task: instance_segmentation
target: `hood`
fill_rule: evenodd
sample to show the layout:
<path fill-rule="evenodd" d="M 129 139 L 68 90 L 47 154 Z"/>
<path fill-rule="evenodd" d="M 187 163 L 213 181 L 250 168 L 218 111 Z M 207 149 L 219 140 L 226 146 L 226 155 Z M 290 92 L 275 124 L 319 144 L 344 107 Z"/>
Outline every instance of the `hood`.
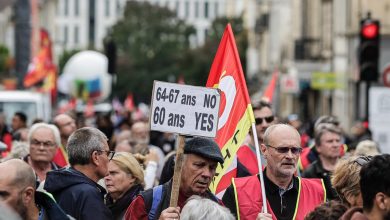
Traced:
<path fill-rule="evenodd" d="M 81 184 L 87 184 L 91 185 L 95 187 L 97 186 L 97 184 L 82 173 L 70 167 L 71 168 L 65 168 L 48 172 L 47 175 L 45 182 L 44 187 L 45 190 L 51 193 L 54 193 L 58 191 L 62 191 L 64 189 L 74 185 Z"/>

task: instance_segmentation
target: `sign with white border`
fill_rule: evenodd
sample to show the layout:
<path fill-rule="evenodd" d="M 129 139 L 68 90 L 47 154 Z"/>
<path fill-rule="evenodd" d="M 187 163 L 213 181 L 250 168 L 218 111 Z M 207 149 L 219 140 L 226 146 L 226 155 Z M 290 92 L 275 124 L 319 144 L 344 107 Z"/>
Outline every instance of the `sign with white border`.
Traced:
<path fill-rule="evenodd" d="M 218 89 L 194 86 L 171 83 L 158 81 L 154 81 L 151 107 L 150 124 L 151 130 L 163 131 L 164 132 L 176 133 L 185 135 L 211 137 L 215 137 L 218 126 L 218 117 L 220 101 L 220 94 Z"/>

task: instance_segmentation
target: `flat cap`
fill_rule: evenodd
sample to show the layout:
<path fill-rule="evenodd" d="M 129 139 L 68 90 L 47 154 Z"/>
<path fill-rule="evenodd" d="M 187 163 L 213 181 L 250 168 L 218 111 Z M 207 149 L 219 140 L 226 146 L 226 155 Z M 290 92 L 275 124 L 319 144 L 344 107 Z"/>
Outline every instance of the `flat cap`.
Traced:
<path fill-rule="evenodd" d="M 224 160 L 219 147 L 216 143 L 216 142 L 211 139 L 202 137 L 196 137 L 189 140 L 185 143 L 184 150 L 184 154 L 195 154 L 205 158 L 213 160 L 219 162 L 221 165 L 224 161 Z"/>

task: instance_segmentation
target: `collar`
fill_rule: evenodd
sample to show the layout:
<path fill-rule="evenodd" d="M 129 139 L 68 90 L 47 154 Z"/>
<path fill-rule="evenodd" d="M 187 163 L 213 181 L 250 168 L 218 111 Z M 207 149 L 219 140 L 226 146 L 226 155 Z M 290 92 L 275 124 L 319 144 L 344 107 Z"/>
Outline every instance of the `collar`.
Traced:
<path fill-rule="evenodd" d="M 298 193 L 299 182 L 298 177 L 294 176 L 293 177 L 291 182 L 288 188 L 285 190 L 281 188 L 271 181 L 267 176 L 265 170 L 266 172 L 266 167 L 263 172 L 264 182 L 266 191 L 270 192 L 271 194 L 275 194 L 282 195 L 286 192 L 290 190 L 296 190 Z M 259 178 L 259 175 L 258 176 Z"/>

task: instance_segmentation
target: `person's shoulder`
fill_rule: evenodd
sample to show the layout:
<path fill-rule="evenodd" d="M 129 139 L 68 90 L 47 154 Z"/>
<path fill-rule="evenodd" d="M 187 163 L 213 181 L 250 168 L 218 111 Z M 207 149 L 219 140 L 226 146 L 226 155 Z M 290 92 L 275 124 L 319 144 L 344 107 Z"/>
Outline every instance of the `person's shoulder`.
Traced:
<path fill-rule="evenodd" d="M 302 174 L 302 177 L 308 178 L 312 178 L 315 177 L 316 169 L 317 171 L 318 161 L 315 161 L 309 165 L 304 171 Z"/>

